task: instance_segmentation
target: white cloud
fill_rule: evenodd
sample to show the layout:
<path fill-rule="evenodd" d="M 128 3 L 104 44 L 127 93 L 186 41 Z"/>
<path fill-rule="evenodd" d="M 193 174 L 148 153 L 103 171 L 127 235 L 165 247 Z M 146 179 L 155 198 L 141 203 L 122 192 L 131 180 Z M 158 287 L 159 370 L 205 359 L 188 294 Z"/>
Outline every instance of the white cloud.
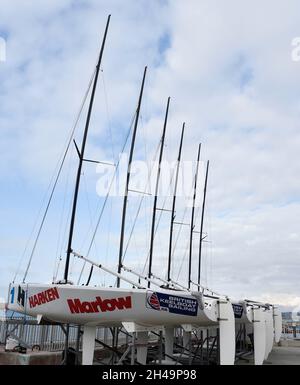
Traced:
<path fill-rule="evenodd" d="M 1 17 L 4 28 L 8 31 L 7 50 L 8 62 L 0 64 L 1 92 L 0 118 L 2 162 L 0 178 L 14 186 L 19 174 L 32 191 L 46 184 L 64 144 L 95 62 L 107 14 L 113 13 L 103 66 L 107 94 L 99 87 L 88 150 L 90 156 L 96 158 L 109 156 L 111 151 L 108 145 L 108 119 L 105 102 L 107 96 L 113 134 L 119 149 L 135 107 L 143 66 L 150 64 L 143 109 L 144 122 L 136 147 L 136 157 L 142 156 L 144 150 L 143 133 L 150 154 L 158 140 L 167 96 L 172 96 L 167 138 L 166 159 L 176 158 L 181 122 L 187 121 L 184 159 L 195 159 L 199 140 L 203 143 L 202 159 L 210 159 L 208 206 L 205 226 L 212 243 L 204 245 L 203 281 L 233 296 L 262 297 L 292 304 L 299 296 L 299 265 L 300 169 L 298 159 L 300 144 L 299 117 L 299 98 L 300 64 L 291 60 L 291 40 L 299 34 L 299 3 L 293 0 L 282 3 L 252 1 L 246 4 L 239 1 L 186 1 L 154 2 L 90 1 L 77 7 L 72 1 L 16 2 L 1 0 Z M 110 255 L 114 263 L 117 256 L 120 204 L 114 202 L 115 224 L 112 228 Z M 147 220 L 135 234 L 141 261 L 147 253 Z M 166 254 L 167 218 L 157 246 L 157 260 Z M 25 238 L 28 232 L 23 222 L 17 230 L 18 235 Z M 13 214 L 14 219 L 28 211 L 20 205 Z M 161 56 L 160 45 L 167 35 L 169 44 Z M 88 173 L 94 186 L 97 176 L 91 168 Z M 4 250 L 21 254 L 21 245 Z M 44 249 L 50 258 L 49 240 L 44 239 Z M 14 204 L 6 192 L 5 199 L 10 208 Z M 89 223 L 87 215 L 81 221 L 81 229 Z M 6 236 L 13 240 L 17 237 L 12 229 Z M 186 274 L 186 262 L 182 271 L 184 281 Z M 132 260 L 139 254 L 132 249 Z M 81 135 L 79 130 L 76 138 L 80 143 Z M 184 236 L 179 248 L 184 249 Z M 201 169 L 201 186 L 203 182 L 203 169 Z M 93 205 L 97 197 L 92 196 Z"/>

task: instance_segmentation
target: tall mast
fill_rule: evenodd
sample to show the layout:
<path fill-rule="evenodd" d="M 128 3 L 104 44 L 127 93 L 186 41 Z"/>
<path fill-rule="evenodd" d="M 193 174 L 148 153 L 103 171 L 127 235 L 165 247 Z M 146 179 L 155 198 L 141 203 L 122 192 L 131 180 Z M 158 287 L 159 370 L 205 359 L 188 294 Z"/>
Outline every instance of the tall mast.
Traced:
<path fill-rule="evenodd" d="M 191 218 L 190 235 L 189 259 L 188 276 L 188 289 L 190 289 L 191 283 L 191 278 L 192 258 L 193 237 L 194 228 L 194 224 L 195 204 L 196 199 L 197 183 L 198 173 L 200 156 L 201 148 L 201 144 L 200 142 L 198 149 L 197 161 L 196 168 L 194 183 L 193 196 L 193 201 Z"/>
<path fill-rule="evenodd" d="M 72 244 L 74 229 L 78 197 L 81 175 L 82 166 L 84 159 L 84 155 L 90 120 L 92 112 L 95 94 L 98 78 L 99 73 L 102 60 L 106 39 L 108 29 L 111 15 L 109 15 L 107 21 L 103 39 L 97 64 L 93 86 L 89 105 L 85 127 L 84 132 L 80 154 L 78 151 L 79 159 L 79 163 L 78 167 L 75 187 L 73 201 L 69 234 L 66 262 L 65 261 L 64 280 L 66 284 L 68 280 L 69 265 L 70 261 L 70 257 L 72 250 Z"/>
<path fill-rule="evenodd" d="M 135 142 L 138 123 L 139 119 L 140 111 L 142 100 L 145 81 L 147 71 L 147 67 L 145 67 L 143 77 L 142 83 L 139 96 L 138 104 L 136 112 L 133 132 L 130 151 L 128 164 L 127 171 L 127 176 L 123 204 L 122 221 L 121 226 L 120 241 L 119 252 L 118 271 L 119 275 L 121 273 L 122 263 L 123 251 L 124 241 L 125 225 L 127 206 L 129 186 L 130 177 L 131 173 L 131 167 Z M 117 287 L 120 287 L 120 277 L 117 280 Z"/>
<path fill-rule="evenodd" d="M 152 266 L 153 248 L 154 242 L 155 224 L 156 218 L 157 202 L 158 192 L 159 182 L 161 170 L 161 165 L 164 147 L 165 136 L 167 124 L 169 108 L 170 101 L 170 97 L 169 96 L 167 103 L 167 104 L 164 123 L 160 149 L 158 168 L 157 176 L 156 181 L 155 193 L 153 207 L 152 219 L 151 232 L 150 244 L 149 259 L 149 265 L 148 276 L 149 280 L 151 278 L 152 270 Z M 148 287 L 150 287 L 150 280 L 148 283 Z"/>
<path fill-rule="evenodd" d="M 200 228 L 200 235 L 199 252 L 199 256 L 198 275 L 198 284 L 199 286 L 200 285 L 201 271 L 201 260 L 202 254 L 201 256 L 202 251 L 203 231 L 204 214 L 206 198 L 207 183 L 209 167 L 209 161 L 208 159 L 207 163 L 205 180 L 202 207 L 201 223 Z M 200 288 L 198 285 L 198 291 L 200 290 Z"/>
<path fill-rule="evenodd" d="M 171 277 L 171 267 L 172 247 L 173 231 L 175 215 L 175 210 L 176 198 L 178 181 L 179 169 L 181 157 L 183 139 L 185 126 L 185 123 L 183 123 L 181 137 L 178 156 L 177 161 L 177 165 L 176 172 L 174 189 L 173 198 L 172 208 L 171 217 L 170 231 L 169 246 L 168 267 L 167 280 L 170 281 Z"/>

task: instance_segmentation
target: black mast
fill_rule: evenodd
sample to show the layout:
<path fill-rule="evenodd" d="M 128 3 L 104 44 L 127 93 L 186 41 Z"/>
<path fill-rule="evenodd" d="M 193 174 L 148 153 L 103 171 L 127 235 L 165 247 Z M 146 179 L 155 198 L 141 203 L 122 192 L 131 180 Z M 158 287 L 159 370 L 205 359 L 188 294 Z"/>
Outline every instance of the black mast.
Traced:
<path fill-rule="evenodd" d="M 70 257 L 72 250 L 72 241 L 73 237 L 76 212 L 78 197 L 82 166 L 84 158 L 84 155 L 87 137 L 90 121 L 93 105 L 96 88 L 104 49 L 108 29 L 111 15 L 109 15 L 107 21 L 98 61 L 91 95 L 87 116 L 85 128 L 82 142 L 81 151 L 78 155 L 79 155 L 79 162 L 75 187 L 70 226 L 67 253 L 64 275 L 64 282 L 67 283 L 68 281 L 68 275 L 69 269 Z"/>
<path fill-rule="evenodd" d="M 200 229 L 200 235 L 199 252 L 199 256 L 198 275 L 198 284 L 199 286 L 200 285 L 201 269 L 201 252 L 202 254 L 203 229 L 204 214 L 206 198 L 207 183 L 209 167 L 209 161 L 207 161 L 206 174 L 205 179 L 204 190 L 202 208 L 201 222 Z M 200 288 L 198 285 L 198 291 L 200 290 Z"/>
<path fill-rule="evenodd" d="M 197 161 L 196 168 L 194 183 L 193 198 L 193 202 L 191 218 L 190 235 L 190 240 L 189 257 L 188 278 L 188 287 L 190 290 L 191 282 L 191 278 L 192 258 L 192 252 L 193 240 L 194 224 L 195 204 L 196 199 L 197 183 L 199 164 L 201 148 L 201 144 L 200 142 L 198 149 Z"/>
<path fill-rule="evenodd" d="M 170 102 L 170 98 L 169 96 L 167 103 L 167 104 L 164 123 L 162 136 L 161 140 L 161 144 L 159 158 L 158 169 L 156 181 L 155 193 L 153 207 L 152 219 L 151 232 L 150 244 L 149 259 L 149 263 L 148 278 L 151 278 L 152 268 L 153 247 L 154 243 L 155 224 L 156 216 L 157 205 L 157 201 L 159 182 L 161 170 L 161 163 L 163 154 L 165 137 L 167 122 L 168 118 L 169 106 Z M 148 287 L 150 287 L 150 282 L 148 282 Z"/>
<path fill-rule="evenodd" d="M 120 241 L 119 252 L 118 271 L 119 275 L 121 272 L 122 265 L 123 249 L 124 241 L 125 225 L 127 205 L 129 186 L 130 177 L 131 169 L 131 165 L 132 161 L 136 135 L 139 118 L 141 105 L 146 75 L 147 71 L 147 67 L 145 67 L 143 77 L 142 83 L 139 96 L 138 104 L 136 112 L 133 132 L 130 151 L 128 164 L 127 171 L 127 176 L 125 190 L 123 205 L 122 220 L 121 226 Z M 117 287 L 120 287 L 120 279 L 118 276 L 117 281 Z"/>
<path fill-rule="evenodd" d="M 168 269 L 167 280 L 170 281 L 171 277 L 171 265 L 172 249 L 173 229 L 175 216 L 175 209 L 176 199 L 177 189 L 178 179 L 179 169 L 181 157 L 182 148 L 184 132 L 185 127 L 185 123 L 183 123 L 181 137 L 178 156 L 177 160 L 177 164 L 175 180 L 172 209 L 171 218 L 170 230 L 169 247 L 168 265 Z"/>

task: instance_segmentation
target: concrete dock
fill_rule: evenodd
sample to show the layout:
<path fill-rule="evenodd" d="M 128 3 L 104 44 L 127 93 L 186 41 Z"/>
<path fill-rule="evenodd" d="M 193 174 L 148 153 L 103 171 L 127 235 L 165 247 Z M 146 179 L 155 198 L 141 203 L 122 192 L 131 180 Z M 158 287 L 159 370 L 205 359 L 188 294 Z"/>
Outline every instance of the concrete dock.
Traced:
<path fill-rule="evenodd" d="M 269 356 L 267 361 L 264 362 L 264 365 L 300 365 L 300 347 L 280 346 L 275 346 Z"/>

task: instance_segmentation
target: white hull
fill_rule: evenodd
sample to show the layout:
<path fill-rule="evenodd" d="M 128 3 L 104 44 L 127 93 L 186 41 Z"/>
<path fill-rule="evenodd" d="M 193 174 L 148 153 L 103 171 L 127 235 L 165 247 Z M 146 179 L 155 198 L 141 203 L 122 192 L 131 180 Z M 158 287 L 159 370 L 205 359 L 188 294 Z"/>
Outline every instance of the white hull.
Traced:
<path fill-rule="evenodd" d="M 256 365 L 261 365 L 272 349 L 274 338 L 279 341 L 281 329 L 281 317 L 279 312 L 275 307 L 268 310 L 255 304 L 251 304 L 244 301 L 237 301 L 231 302 L 224 298 L 218 299 L 203 297 L 198 293 L 189 293 L 185 291 L 168 290 L 160 288 L 156 291 L 148 289 L 138 289 L 110 288 L 49 284 L 11 284 L 9 290 L 8 309 L 53 322 L 77 324 L 84 326 L 84 363 L 91 363 L 93 355 L 95 330 L 97 326 L 109 327 L 122 326 L 129 332 L 136 332 L 138 339 L 147 339 L 148 331 L 158 329 L 165 330 L 167 354 L 172 356 L 174 329 L 180 326 L 189 333 L 193 330 L 201 328 L 219 328 L 220 334 L 220 364 L 234 364 L 235 356 L 235 333 L 240 324 L 245 324 L 250 333 L 253 333 L 254 349 L 254 360 Z M 138 361 L 145 364 L 147 348 L 138 349 Z"/>
<path fill-rule="evenodd" d="M 162 289 L 155 291 L 144 289 L 127 289 L 88 287 L 68 285 L 57 285 L 35 284 L 11 285 L 10 290 L 10 296 L 8 304 L 9 309 L 30 315 L 42 317 L 50 321 L 95 326 L 120 326 L 124 323 L 133 322 L 140 325 L 149 326 L 157 325 L 170 326 L 179 326 L 183 324 L 192 324 L 196 326 L 210 326 L 218 324 L 218 304 L 216 299 L 207 299 L 203 309 L 200 309 L 198 301 L 195 297 L 188 293 Z M 24 296 L 24 303 L 17 298 L 20 290 Z"/>

